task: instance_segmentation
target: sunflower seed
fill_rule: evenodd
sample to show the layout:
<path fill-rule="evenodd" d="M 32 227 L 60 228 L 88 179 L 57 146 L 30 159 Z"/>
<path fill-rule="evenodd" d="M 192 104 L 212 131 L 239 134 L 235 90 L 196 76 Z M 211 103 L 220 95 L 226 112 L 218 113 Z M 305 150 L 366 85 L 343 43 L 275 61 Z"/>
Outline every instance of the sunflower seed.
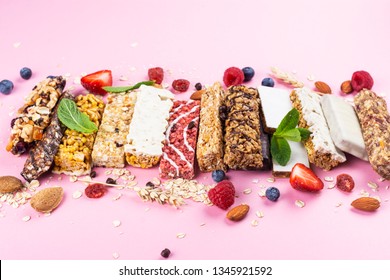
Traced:
<path fill-rule="evenodd" d="M 295 203 L 296 206 L 300 208 L 302 208 L 306 205 L 305 204 L 302 200 L 296 200 Z"/>

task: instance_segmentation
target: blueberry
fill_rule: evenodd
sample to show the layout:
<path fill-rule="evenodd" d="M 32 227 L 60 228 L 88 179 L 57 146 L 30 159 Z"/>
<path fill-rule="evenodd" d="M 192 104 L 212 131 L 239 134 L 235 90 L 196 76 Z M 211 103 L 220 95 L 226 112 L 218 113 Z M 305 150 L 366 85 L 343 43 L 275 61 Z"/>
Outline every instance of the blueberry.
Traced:
<path fill-rule="evenodd" d="M 203 88 L 202 84 L 198 82 L 198 83 L 195 84 L 195 89 L 197 90 L 201 90 Z"/>
<path fill-rule="evenodd" d="M 162 257 L 167 258 L 170 256 L 171 252 L 169 249 L 165 248 L 166 249 L 162 250 L 161 255 Z"/>
<path fill-rule="evenodd" d="M 2 80 L 0 83 L 0 92 L 7 95 L 10 94 L 14 87 L 13 83 L 9 80 Z"/>
<path fill-rule="evenodd" d="M 274 87 L 274 80 L 271 78 L 264 78 L 262 81 L 262 86 L 273 87 Z"/>
<path fill-rule="evenodd" d="M 48 76 L 46 77 L 50 79 L 55 79 L 57 76 L 50 75 Z"/>
<path fill-rule="evenodd" d="M 251 67 L 244 67 L 242 70 L 244 74 L 244 82 L 248 82 L 249 81 L 254 77 L 255 73 L 254 69 Z"/>
<path fill-rule="evenodd" d="M 24 67 L 20 70 L 20 75 L 23 79 L 27 80 L 31 78 L 32 74 L 32 72 L 30 68 Z"/>
<path fill-rule="evenodd" d="M 222 182 L 220 181 L 224 180 L 225 176 L 225 172 L 222 170 L 216 170 L 212 171 L 212 179 L 216 182 Z"/>
<path fill-rule="evenodd" d="M 273 187 L 271 187 L 266 190 L 266 197 L 271 201 L 277 201 L 280 196 L 280 192 L 277 188 Z"/>

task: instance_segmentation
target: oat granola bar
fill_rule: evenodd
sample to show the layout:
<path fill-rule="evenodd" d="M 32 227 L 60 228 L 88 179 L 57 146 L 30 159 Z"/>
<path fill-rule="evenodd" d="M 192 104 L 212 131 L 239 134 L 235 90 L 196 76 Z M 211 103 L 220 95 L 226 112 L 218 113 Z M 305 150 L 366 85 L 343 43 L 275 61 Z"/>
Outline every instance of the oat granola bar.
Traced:
<path fill-rule="evenodd" d="M 92 154 L 92 160 L 93 166 L 100 166 L 114 168 L 123 168 L 125 165 L 125 155 L 124 146 L 126 143 L 126 137 L 129 131 L 129 126 L 132 118 L 136 96 L 134 92 L 129 93 L 119 94 L 110 94 L 107 99 L 107 101 L 100 126 L 99 127 L 94 144 Z"/>
<path fill-rule="evenodd" d="M 234 86 L 229 88 L 226 95 L 225 104 L 227 108 L 227 118 L 225 122 L 225 135 L 224 140 L 225 144 L 224 153 L 224 161 L 230 169 L 240 169 L 244 170 L 251 169 L 261 169 L 263 164 L 262 149 L 262 145 L 260 137 L 260 111 L 259 113 L 260 103 L 259 94 L 256 89 L 243 86 Z"/>
<path fill-rule="evenodd" d="M 53 164 L 55 155 L 56 155 L 63 136 L 66 128 L 60 121 L 57 114 L 59 103 L 59 101 L 53 111 L 53 116 L 50 123 L 45 130 L 41 141 L 37 142 L 35 146 L 30 150 L 21 175 L 28 181 L 38 179 L 41 175 L 49 170 Z M 74 97 L 69 92 L 65 92 L 60 98 L 60 100 L 63 98 L 73 99 Z"/>
<path fill-rule="evenodd" d="M 383 98 L 378 96 L 373 92 L 364 88 L 354 98 L 355 107 L 363 133 L 363 137 L 368 155 L 369 161 L 373 168 L 379 175 L 388 180 L 390 180 L 390 116 L 388 111 L 386 102 Z"/>
<path fill-rule="evenodd" d="M 329 170 L 346 161 L 346 155 L 335 146 L 330 135 L 330 132 L 320 104 L 321 96 L 311 91 L 307 88 L 296 88 L 291 92 L 290 96 L 293 106 L 300 112 L 300 117 L 298 126 L 309 130 L 311 134 L 308 140 L 304 141 L 304 145 L 307 151 L 310 162 L 325 170 Z"/>
<path fill-rule="evenodd" d="M 172 100 L 174 97 L 172 93 L 168 90 L 149 86 L 142 85 L 136 93 L 137 96 L 132 119 L 127 137 L 127 143 L 125 146 L 125 151 L 126 161 L 131 165 L 136 167 L 147 168 L 154 166 L 158 163 L 162 155 L 163 142 L 165 139 L 165 132 L 168 125 L 169 112 L 173 104 Z"/>
<path fill-rule="evenodd" d="M 27 97 L 25 105 L 18 110 L 18 116 L 12 121 L 11 125 L 12 127 L 10 140 L 5 149 L 16 155 L 22 154 L 27 151 L 28 147 L 35 142 L 42 140 L 44 130 L 50 123 L 52 112 L 58 100 L 62 94 L 65 86 L 65 80 L 60 76 L 56 77 L 51 77 L 47 78 L 36 85 L 28 97 Z"/>
<path fill-rule="evenodd" d="M 92 164 L 91 155 L 96 133 L 83 133 L 67 128 L 62 139 L 59 149 L 54 159 L 54 164 L 53 173 L 72 175 L 76 175 L 77 176 L 89 174 L 91 170 Z M 91 121 L 95 123 L 98 128 L 99 126 L 104 108 L 104 104 L 102 100 L 93 94 L 84 95 L 79 95 L 74 99 L 79 110 L 87 115 Z"/>
<path fill-rule="evenodd" d="M 175 101 L 170 112 L 169 123 L 166 133 L 166 140 L 163 149 L 163 156 L 160 162 L 160 177 L 166 179 L 178 178 L 191 179 L 194 177 L 194 168 L 195 150 L 200 110 L 200 102 L 191 100 L 189 101 Z"/>
<path fill-rule="evenodd" d="M 199 168 L 203 172 L 207 172 L 220 169 L 221 170 L 226 170 L 226 166 L 223 161 L 223 125 L 220 119 L 219 113 L 219 109 L 223 104 L 225 96 L 225 92 L 220 83 L 216 82 L 213 86 L 207 88 L 205 93 L 202 94 L 201 101 L 199 132 L 196 151 L 196 156 Z"/>

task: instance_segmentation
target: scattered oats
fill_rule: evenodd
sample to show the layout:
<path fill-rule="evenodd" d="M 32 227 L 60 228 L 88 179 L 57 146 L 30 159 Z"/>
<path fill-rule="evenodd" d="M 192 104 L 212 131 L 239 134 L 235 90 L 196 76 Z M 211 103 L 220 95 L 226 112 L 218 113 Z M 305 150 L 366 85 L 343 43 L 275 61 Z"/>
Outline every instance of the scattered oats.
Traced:
<path fill-rule="evenodd" d="M 14 43 L 13 44 L 14 49 L 15 48 L 19 48 L 21 44 L 21 42 L 16 42 Z"/>
<path fill-rule="evenodd" d="M 1 212 L 0 213 L 0 217 L 3 218 L 5 217 L 5 213 Z"/>
<path fill-rule="evenodd" d="M 201 225 L 200 223 L 200 227 L 202 227 L 206 225 L 206 223 L 202 223 Z"/>
<path fill-rule="evenodd" d="M 256 216 L 259 218 L 263 218 L 264 216 L 263 212 L 261 211 L 256 211 Z"/>
<path fill-rule="evenodd" d="M 184 233 L 179 233 L 175 236 L 179 239 L 181 239 L 185 237 L 187 235 Z"/>
<path fill-rule="evenodd" d="M 131 188 L 137 185 L 139 183 L 136 181 L 133 181 L 129 182 L 126 186 L 127 188 Z"/>
<path fill-rule="evenodd" d="M 77 199 L 81 197 L 83 193 L 80 191 L 78 190 L 76 191 L 72 194 L 72 197 L 75 199 Z"/>
<path fill-rule="evenodd" d="M 69 177 L 70 182 L 76 182 L 78 180 L 77 176 L 73 175 Z"/>
<path fill-rule="evenodd" d="M 312 81 L 313 81 L 315 80 L 315 76 L 311 74 L 307 76 L 307 80 Z"/>
<path fill-rule="evenodd" d="M 130 67 L 129 71 L 130 70 L 132 72 L 136 71 L 136 67 Z"/>
<path fill-rule="evenodd" d="M 79 84 L 77 85 L 81 84 L 81 77 L 75 77 L 73 81 L 74 84 Z"/>
<path fill-rule="evenodd" d="M 388 202 L 389 200 L 390 199 L 385 199 L 384 202 Z"/>
<path fill-rule="evenodd" d="M 70 73 L 66 73 L 62 76 L 69 77 L 72 75 Z"/>
<path fill-rule="evenodd" d="M 334 206 L 338 207 L 342 206 L 342 203 L 340 202 L 338 203 Z"/>
<path fill-rule="evenodd" d="M 143 210 L 146 212 L 150 211 L 150 208 L 148 207 Z"/>
<path fill-rule="evenodd" d="M 30 220 L 31 218 L 31 217 L 27 215 L 28 216 L 25 216 L 21 219 L 25 222 L 26 222 Z"/>
<path fill-rule="evenodd" d="M 105 175 L 110 175 L 112 172 L 112 170 L 106 170 L 105 173 Z"/>
<path fill-rule="evenodd" d="M 258 194 L 260 197 L 265 197 L 266 195 L 266 190 L 263 189 L 259 191 Z"/>
<path fill-rule="evenodd" d="M 389 189 L 389 185 L 388 184 L 385 188 L 387 191 Z"/>
<path fill-rule="evenodd" d="M 244 190 L 243 193 L 246 194 L 250 194 L 252 191 L 252 189 L 250 188 L 248 188 Z"/>
<path fill-rule="evenodd" d="M 378 191 L 378 187 L 379 188 L 377 184 L 373 182 L 368 182 L 368 186 L 375 192 Z"/>
<path fill-rule="evenodd" d="M 47 217 L 51 216 L 51 212 L 47 212 L 49 213 L 44 213 L 44 216 Z"/>
<path fill-rule="evenodd" d="M 83 180 L 87 182 L 91 182 L 92 180 L 93 179 L 89 176 L 84 176 Z"/>
<path fill-rule="evenodd" d="M 251 226 L 253 227 L 257 227 L 259 223 L 259 221 L 255 219 L 254 218 L 251 222 Z"/>
<path fill-rule="evenodd" d="M 125 76 L 121 75 L 119 79 L 121 81 L 126 81 L 129 79 Z"/>
<path fill-rule="evenodd" d="M 12 111 L 8 113 L 9 116 L 13 116 L 14 115 L 14 111 Z"/>
<path fill-rule="evenodd" d="M 134 48 L 138 46 L 138 42 L 135 42 L 131 44 L 131 48 L 132 47 Z"/>
<path fill-rule="evenodd" d="M 378 196 L 374 196 L 371 198 L 374 198 L 378 200 L 380 202 L 381 202 L 381 198 Z"/>
<path fill-rule="evenodd" d="M 295 203 L 296 206 L 300 208 L 302 208 L 306 205 L 305 204 L 302 200 L 296 200 Z"/>
<path fill-rule="evenodd" d="M 19 207 L 19 204 L 15 201 L 11 203 L 11 206 L 16 209 L 17 208 Z"/>
<path fill-rule="evenodd" d="M 121 221 L 117 220 L 114 220 L 112 223 L 114 227 L 119 227 L 121 225 Z"/>
<path fill-rule="evenodd" d="M 370 196 L 369 192 L 368 192 L 365 190 L 361 190 L 360 193 L 361 196 L 364 197 L 369 197 Z"/>
<path fill-rule="evenodd" d="M 323 179 L 327 182 L 333 182 L 334 178 L 330 176 L 327 176 Z"/>
<path fill-rule="evenodd" d="M 327 188 L 330 189 L 331 189 L 335 188 L 336 184 L 329 184 Z"/>
<path fill-rule="evenodd" d="M 153 177 L 155 178 L 152 178 L 150 182 L 154 184 L 155 186 L 159 186 L 161 183 L 161 182 L 157 177 Z"/>
<path fill-rule="evenodd" d="M 120 199 L 122 195 L 123 194 L 119 193 L 113 197 L 112 200 L 115 201 Z"/>
<path fill-rule="evenodd" d="M 267 182 L 271 183 L 275 182 L 275 178 L 273 177 L 269 178 L 267 178 Z"/>
<path fill-rule="evenodd" d="M 162 86 L 163 88 L 168 89 L 170 86 L 171 85 L 167 83 L 163 83 Z"/>
<path fill-rule="evenodd" d="M 386 179 L 382 177 L 381 177 L 377 180 L 380 182 L 384 182 Z"/>
<path fill-rule="evenodd" d="M 259 183 L 259 179 L 254 179 L 253 178 L 252 183 L 256 184 Z"/>
<path fill-rule="evenodd" d="M 114 259 L 118 259 L 119 258 L 119 254 L 116 252 L 115 251 L 112 255 Z"/>
<path fill-rule="evenodd" d="M 62 176 L 59 176 L 57 180 L 60 181 L 62 180 Z"/>
<path fill-rule="evenodd" d="M 119 235 L 123 235 L 124 232 L 119 232 Z"/>
<path fill-rule="evenodd" d="M 2 205 L 0 202 L 0 207 L 1 209 Z"/>

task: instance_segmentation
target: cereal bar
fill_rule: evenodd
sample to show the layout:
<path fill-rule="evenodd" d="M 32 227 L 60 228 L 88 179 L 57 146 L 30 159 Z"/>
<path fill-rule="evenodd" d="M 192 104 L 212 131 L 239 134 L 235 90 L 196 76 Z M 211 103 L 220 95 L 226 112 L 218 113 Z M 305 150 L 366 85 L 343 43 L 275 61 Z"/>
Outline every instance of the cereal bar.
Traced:
<path fill-rule="evenodd" d="M 223 124 L 220 119 L 219 110 L 223 105 L 225 93 L 220 83 L 216 82 L 213 86 L 207 88 L 205 93 L 202 94 L 201 99 L 200 121 L 199 128 L 199 132 L 196 153 L 197 160 L 200 170 L 204 172 L 207 172 L 220 169 L 221 170 L 226 170 L 226 166 L 223 161 Z"/>
<path fill-rule="evenodd" d="M 56 77 L 49 77 L 37 84 L 33 89 L 29 96 L 27 97 L 25 105 L 18 110 L 18 116 L 12 120 L 11 125 L 12 128 L 10 140 L 5 149 L 16 155 L 22 154 L 27 151 L 29 146 L 35 142 L 42 140 L 44 130 L 50 123 L 52 112 L 58 100 L 62 94 L 65 86 L 65 80 L 60 76 Z"/>
<path fill-rule="evenodd" d="M 234 86 L 229 88 L 226 97 L 225 104 L 227 108 L 227 118 L 225 122 L 225 135 L 224 140 L 225 144 L 224 155 L 224 161 L 230 169 L 241 169 L 245 170 L 250 169 L 261 169 L 263 164 L 262 151 L 262 145 L 260 137 L 260 111 L 259 113 L 260 103 L 259 94 L 256 89 L 243 86 Z"/>
<path fill-rule="evenodd" d="M 166 132 L 166 140 L 163 149 L 163 156 L 160 163 L 160 177 L 165 179 L 172 178 L 177 178 L 192 179 L 194 176 L 194 168 L 195 150 L 197 133 L 199 121 L 200 107 L 200 102 L 191 100 L 189 101 L 175 101 L 171 110 L 169 120 L 169 125 Z"/>
<path fill-rule="evenodd" d="M 59 149 L 54 159 L 55 164 L 52 172 L 60 174 L 63 173 L 69 175 L 77 175 L 75 176 L 89 174 L 91 170 L 92 164 L 91 154 L 96 133 L 83 133 L 67 128 L 62 139 Z M 93 94 L 84 95 L 79 95 L 74 99 L 79 110 L 87 115 L 93 123 L 94 122 L 99 128 L 99 126 L 104 108 L 104 102 Z"/>
<path fill-rule="evenodd" d="M 363 137 L 368 155 L 369 161 L 373 168 L 379 175 L 388 180 L 390 180 L 390 116 L 388 111 L 386 102 L 383 98 L 378 96 L 373 92 L 364 88 L 354 98 L 355 107 L 363 133 Z"/>
<path fill-rule="evenodd" d="M 136 96 L 134 92 L 123 94 L 110 94 L 108 97 L 101 123 L 97 133 L 92 153 L 92 160 L 93 166 L 100 166 L 114 168 L 123 168 L 125 165 L 125 155 L 124 146 L 126 143 L 126 137 L 129 131 L 129 126 L 132 118 Z"/>

